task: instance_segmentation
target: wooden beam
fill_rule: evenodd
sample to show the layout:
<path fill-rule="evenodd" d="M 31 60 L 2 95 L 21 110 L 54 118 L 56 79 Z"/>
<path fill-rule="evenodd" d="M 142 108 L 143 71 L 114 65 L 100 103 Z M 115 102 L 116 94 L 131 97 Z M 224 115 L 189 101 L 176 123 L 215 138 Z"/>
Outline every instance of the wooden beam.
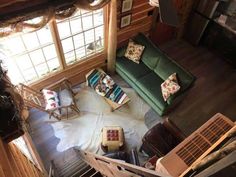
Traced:
<path fill-rule="evenodd" d="M 65 55 L 64 54 L 62 45 L 59 34 L 57 26 L 55 19 L 51 19 L 53 20 L 49 23 L 50 29 L 52 36 L 54 44 L 55 45 L 56 51 L 59 61 L 61 69 L 65 69 L 66 67 Z"/>
<path fill-rule="evenodd" d="M 115 71 L 115 65 L 116 57 L 117 39 L 117 1 L 115 0 L 111 0 L 110 5 L 110 13 L 109 22 L 108 39 L 108 50 L 107 61 L 108 59 L 107 67 L 108 73 L 109 71 L 112 75 Z"/>

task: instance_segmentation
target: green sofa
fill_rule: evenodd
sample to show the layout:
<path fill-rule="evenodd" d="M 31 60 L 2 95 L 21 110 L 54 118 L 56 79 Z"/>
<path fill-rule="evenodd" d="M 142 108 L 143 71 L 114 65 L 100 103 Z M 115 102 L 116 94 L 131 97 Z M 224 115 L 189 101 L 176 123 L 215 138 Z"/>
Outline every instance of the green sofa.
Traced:
<path fill-rule="evenodd" d="M 142 55 L 141 62 L 137 64 L 125 58 L 124 55 L 127 46 L 123 46 L 117 50 L 116 68 L 116 72 L 132 87 L 133 87 L 140 96 L 161 116 L 167 112 L 174 104 L 176 100 L 180 100 L 184 92 L 194 83 L 195 77 L 166 55 L 158 48 L 144 35 L 140 33 L 132 39 L 137 43 L 146 46 Z M 165 102 L 162 96 L 161 89 L 161 85 L 169 76 L 176 72 L 179 84 L 181 88 L 177 93 L 173 95 Z"/>

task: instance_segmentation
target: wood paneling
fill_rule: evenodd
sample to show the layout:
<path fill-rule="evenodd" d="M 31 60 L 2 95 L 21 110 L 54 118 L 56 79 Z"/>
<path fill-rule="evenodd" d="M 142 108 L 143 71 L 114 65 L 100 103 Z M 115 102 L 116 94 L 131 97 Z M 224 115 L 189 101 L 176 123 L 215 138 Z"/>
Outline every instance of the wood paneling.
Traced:
<path fill-rule="evenodd" d="M 5 144 L 0 138 L 0 176 L 3 177 L 43 177 L 48 176 L 44 173 L 38 168 L 17 148 L 15 144 L 11 143 Z"/>
<path fill-rule="evenodd" d="M 121 13 L 121 10 L 122 0 L 118 0 L 117 15 L 117 27 L 118 33 L 117 38 L 118 48 L 126 43 L 127 43 L 128 39 L 136 35 L 138 34 L 136 33 L 142 32 L 148 35 L 150 31 L 152 26 L 153 16 L 152 14 L 148 15 L 149 12 L 154 10 L 154 7 L 153 7 L 148 4 L 148 0 L 133 0 L 133 6 L 130 12 Z M 131 24 L 128 26 L 120 29 L 120 21 L 121 17 L 126 15 L 131 13 L 132 17 L 131 18 Z"/>

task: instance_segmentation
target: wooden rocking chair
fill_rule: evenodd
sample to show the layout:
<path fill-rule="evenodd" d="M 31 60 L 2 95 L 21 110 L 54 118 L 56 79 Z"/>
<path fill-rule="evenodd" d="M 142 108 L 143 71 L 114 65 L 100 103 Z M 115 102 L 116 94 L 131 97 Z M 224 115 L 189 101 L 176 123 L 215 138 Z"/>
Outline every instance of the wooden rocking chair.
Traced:
<path fill-rule="evenodd" d="M 65 118 L 69 119 L 69 115 L 76 115 L 72 113 L 80 114 L 79 113 L 79 109 L 76 104 L 75 98 L 75 94 L 72 89 L 71 84 L 66 78 L 64 78 L 46 87 L 45 89 L 51 89 L 58 88 L 58 92 L 57 92 L 60 105 L 54 109 L 46 110 L 46 103 L 42 92 L 37 91 L 21 83 L 17 86 L 17 88 L 20 94 L 23 98 L 26 106 L 32 108 L 36 108 L 49 114 L 49 120 L 52 116 L 59 120 Z M 62 92 L 66 93 L 66 97 L 65 95 L 61 100 Z"/>

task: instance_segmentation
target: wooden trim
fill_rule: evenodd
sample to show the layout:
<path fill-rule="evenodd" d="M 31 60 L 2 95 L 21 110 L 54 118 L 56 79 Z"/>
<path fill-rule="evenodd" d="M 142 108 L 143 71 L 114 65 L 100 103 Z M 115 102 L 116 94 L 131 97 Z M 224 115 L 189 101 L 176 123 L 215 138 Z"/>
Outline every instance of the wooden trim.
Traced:
<path fill-rule="evenodd" d="M 24 136 L 23 134 L 23 139 L 24 139 L 26 143 L 28 148 L 29 148 L 30 154 L 31 154 L 33 159 L 36 164 L 35 165 L 45 174 L 47 173 L 45 168 L 44 167 L 43 163 L 39 155 L 33 142 L 31 137 L 28 132 L 25 132 Z"/>
<path fill-rule="evenodd" d="M 108 40 L 108 33 L 107 33 L 109 26 L 109 5 L 107 5 L 103 8 L 104 16 L 104 52 L 107 56 Z"/>
<path fill-rule="evenodd" d="M 64 54 L 62 45 L 59 34 L 57 26 L 55 19 L 51 19 L 53 20 L 49 23 L 49 25 L 51 32 L 54 43 L 56 50 L 56 51 L 59 61 L 61 68 L 61 69 L 65 69 L 66 67 L 66 63 Z"/>

